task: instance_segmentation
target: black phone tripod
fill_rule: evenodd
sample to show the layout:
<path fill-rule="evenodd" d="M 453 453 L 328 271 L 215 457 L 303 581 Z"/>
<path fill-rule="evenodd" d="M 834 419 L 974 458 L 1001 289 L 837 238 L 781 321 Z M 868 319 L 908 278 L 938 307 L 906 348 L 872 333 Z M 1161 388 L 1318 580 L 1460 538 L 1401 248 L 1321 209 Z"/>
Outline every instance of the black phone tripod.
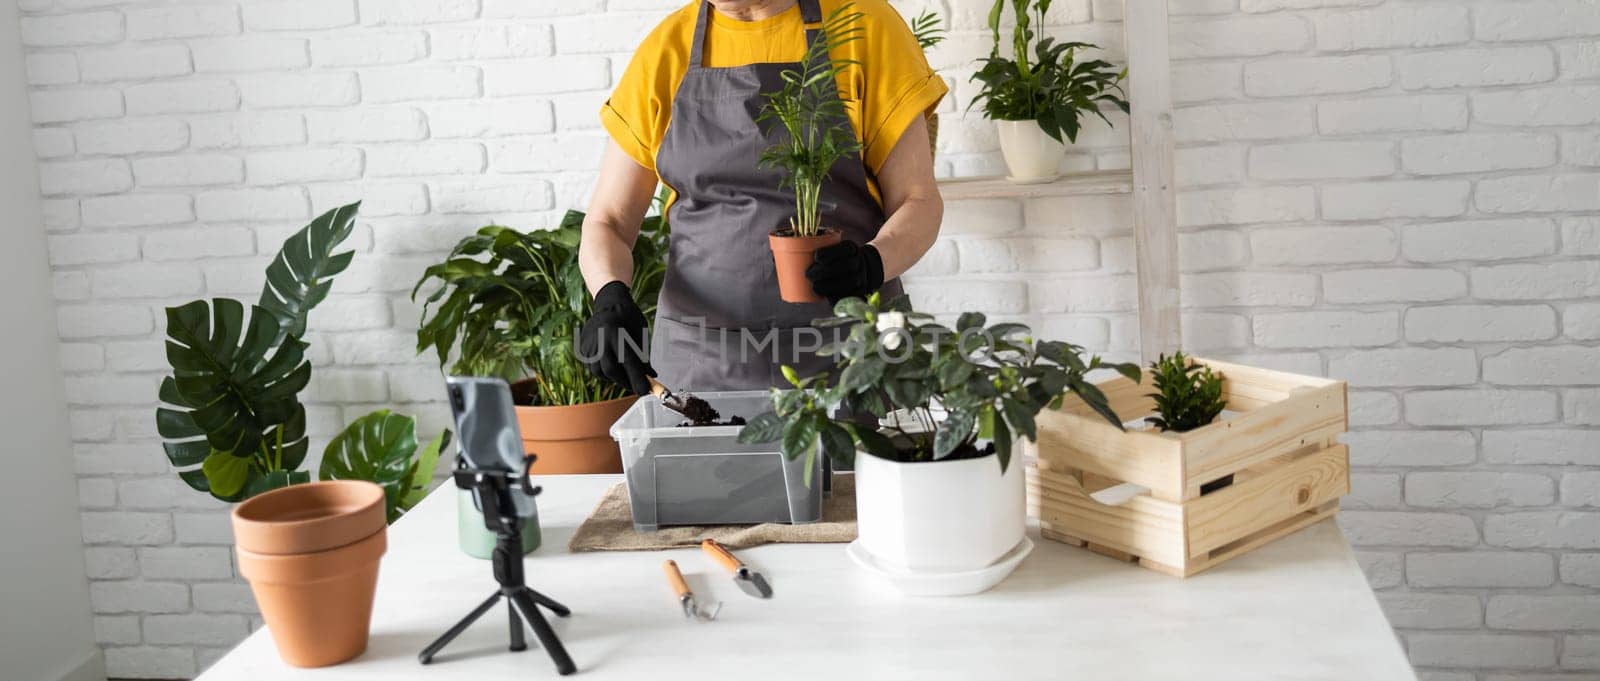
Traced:
<path fill-rule="evenodd" d="M 525 585 L 521 532 L 523 523 L 511 495 L 511 479 L 519 479 L 521 489 L 530 499 L 540 493 L 540 488 L 532 486 L 526 472 L 536 456 L 528 455 L 522 473 L 460 469 L 453 472 L 457 488 L 474 490 L 481 503 L 486 526 L 496 532 L 497 542 L 492 557 L 493 571 L 500 588 L 421 652 L 418 657 L 420 664 L 428 665 L 436 654 L 486 613 L 503 598 L 508 601 L 510 651 L 526 650 L 522 621 L 524 617 L 562 676 L 574 674 L 576 667 L 564 646 L 538 609 L 541 605 L 560 617 L 570 616 L 570 610 L 560 603 Z"/>

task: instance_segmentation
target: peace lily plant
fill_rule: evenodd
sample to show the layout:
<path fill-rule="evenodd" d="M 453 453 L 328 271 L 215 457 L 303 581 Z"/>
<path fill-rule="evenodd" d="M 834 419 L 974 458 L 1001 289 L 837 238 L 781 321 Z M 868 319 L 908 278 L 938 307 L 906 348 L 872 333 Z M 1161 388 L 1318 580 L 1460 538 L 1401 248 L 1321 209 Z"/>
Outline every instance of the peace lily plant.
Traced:
<path fill-rule="evenodd" d="M 1021 468 L 1015 464 L 1016 442 L 1037 438 L 1035 418 L 1043 409 L 1059 407 L 1066 394 L 1076 395 L 1119 429 L 1123 420 L 1111 410 L 1106 396 L 1086 378 L 1091 371 L 1109 368 L 1137 381 L 1141 373 L 1137 365 L 1106 362 L 1069 343 L 1034 339 L 1027 325 L 1012 323 L 988 324 L 983 313 L 964 312 L 952 327 L 941 325 L 930 315 L 913 311 L 905 296 L 884 303 L 876 293 L 866 299 L 845 299 L 836 305 L 833 316 L 814 322 L 821 328 L 841 328 L 845 340 L 825 346 L 820 353 L 836 357 L 834 373 L 805 378 L 784 367 L 794 390 L 773 390 L 774 411 L 754 417 L 739 436 L 746 443 L 781 441 L 783 455 L 790 458 L 825 456 L 856 468 L 859 550 L 886 569 L 940 574 L 985 569 L 1023 546 L 1024 513 Z"/>

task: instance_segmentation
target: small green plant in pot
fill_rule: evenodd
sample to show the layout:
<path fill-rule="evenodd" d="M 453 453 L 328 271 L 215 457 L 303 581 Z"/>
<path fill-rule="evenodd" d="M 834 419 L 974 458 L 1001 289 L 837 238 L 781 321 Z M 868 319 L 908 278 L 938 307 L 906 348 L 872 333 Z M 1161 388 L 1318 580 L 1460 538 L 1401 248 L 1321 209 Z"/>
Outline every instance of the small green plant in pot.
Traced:
<path fill-rule="evenodd" d="M 983 313 L 962 313 L 953 328 L 935 323 L 931 316 L 912 311 L 905 297 L 885 303 L 875 294 L 867 299 L 846 299 L 836 305 L 833 317 L 816 321 L 821 327 L 844 327 L 847 339 L 822 350 L 836 358 L 836 373 L 806 380 L 787 372 L 796 390 L 773 391 L 774 411 L 755 417 L 740 435 L 747 442 L 781 441 L 783 454 L 790 458 L 824 456 L 856 465 L 859 548 L 881 564 L 903 571 L 945 573 L 983 569 L 1023 545 L 1024 512 L 1021 467 L 1016 461 L 1015 442 L 1036 438 L 1035 415 L 1071 394 L 1078 395 L 1112 424 L 1121 425 L 1103 393 L 1085 378 L 1090 371 L 1109 368 L 1136 380 L 1141 373 L 1136 365 L 1107 363 L 1066 342 L 1034 340 L 1027 326 L 1011 323 L 988 324 Z"/>
<path fill-rule="evenodd" d="M 1156 392 L 1149 394 L 1157 406 L 1158 414 L 1145 420 L 1165 432 L 1186 432 L 1210 424 L 1225 410 L 1227 403 L 1223 395 L 1223 375 L 1214 371 L 1208 366 L 1194 362 L 1179 350 L 1171 356 L 1162 355 L 1150 365 L 1151 378 Z M 1233 475 L 1228 475 L 1201 486 L 1202 494 L 1227 487 L 1233 483 Z"/>
<path fill-rule="evenodd" d="M 985 117 L 997 123 L 1002 150 L 1013 180 L 1023 182 L 1047 181 L 1056 178 L 1065 155 L 1065 144 L 1076 141 L 1085 113 L 1093 114 L 1110 124 L 1100 107 L 1107 104 L 1128 113 L 1129 107 L 1120 84 L 1127 75 L 1104 60 L 1078 60 L 1082 52 L 1099 46 L 1080 42 L 1059 42 L 1043 35 L 1044 18 L 1053 0 L 995 0 L 987 20 L 993 36 L 993 49 L 972 78 L 982 85 L 972 104 L 982 103 Z M 1016 21 L 1012 34 L 1011 57 L 1002 56 L 1001 24 L 1006 6 L 1011 5 Z"/>
<path fill-rule="evenodd" d="M 842 46 L 862 39 L 863 29 L 857 24 L 863 14 L 846 3 L 827 16 L 823 26 L 824 39 L 811 44 L 799 67 L 782 72 L 783 85 L 778 91 L 768 93 L 757 122 L 778 129 L 778 139 L 761 157 L 760 166 L 783 170 L 782 188 L 794 191 L 796 215 L 789 226 L 776 228 L 768 237 L 779 279 L 780 298 L 793 303 L 819 302 L 825 299 L 815 293 L 805 273 L 817 250 L 840 243 L 842 233 L 823 225 L 820 207 L 823 186 L 835 164 L 858 153 L 861 147 L 849 122 L 846 106 L 838 94 L 837 77 L 858 64 L 851 60 L 834 60 L 830 54 Z"/>

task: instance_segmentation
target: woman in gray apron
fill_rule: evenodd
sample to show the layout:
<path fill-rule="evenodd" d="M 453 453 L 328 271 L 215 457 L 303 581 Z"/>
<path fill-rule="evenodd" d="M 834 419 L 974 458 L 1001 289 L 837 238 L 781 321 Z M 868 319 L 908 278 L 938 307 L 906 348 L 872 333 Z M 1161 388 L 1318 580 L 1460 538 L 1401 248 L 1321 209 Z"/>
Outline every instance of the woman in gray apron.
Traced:
<path fill-rule="evenodd" d="M 758 389 L 786 384 L 779 367 L 790 364 L 806 376 L 828 370 L 831 359 L 815 355 L 824 338 L 809 322 L 831 314 L 828 303 L 792 304 L 780 300 L 767 234 L 789 223 L 795 212 L 793 194 L 780 188 L 782 171 L 758 167 L 758 160 L 772 139 L 756 122 L 768 93 L 782 87 L 781 72 L 799 68 L 799 63 L 759 63 L 717 69 L 704 64 L 711 13 L 755 21 L 798 10 L 804 23 L 807 44 L 821 39 L 822 5 L 818 0 L 708 0 L 681 11 L 695 13 L 686 69 L 670 103 L 671 119 L 655 153 L 655 174 L 613 144 L 608 149 L 585 226 L 580 257 L 585 278 L 595 297 L 594 314 L 580 334 L 579 354 L 593 372 L 640 394 L 649 392 L 648 375 L 675 389 L 701 391 Z M 816 292 L 832 301 L 879 291 L 888 298 L 902 294 L 898 276 L 918 260 L 934 242 L 942 216 L 924 124 L 919 111 L 876 174 L 883 205 L 873 196 L 867 163 L 859 153 L 836 163 L 822 193 L 823 225 L 843 231 L 844 243 L 819 251 L 807 274 Z M 676 194 L 668 213 L 672 231 L 668 266 L 650 344 L 643 343 L 647 323 L 628 290 L 632 244 L 658 178 Z M 868 9 L 866 21 L 888 9 L 884 0 L 856 0 Z M 646 68 L 655 55 L 640 53 L 631 68 Z M 873 78 L 873 63 L 862 62 L 863 78 Z"/>

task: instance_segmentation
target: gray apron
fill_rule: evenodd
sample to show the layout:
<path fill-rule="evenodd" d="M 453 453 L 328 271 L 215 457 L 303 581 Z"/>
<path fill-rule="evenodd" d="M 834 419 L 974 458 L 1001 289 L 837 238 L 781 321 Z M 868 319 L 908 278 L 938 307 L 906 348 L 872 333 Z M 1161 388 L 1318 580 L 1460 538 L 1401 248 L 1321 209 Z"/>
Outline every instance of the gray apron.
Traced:
<path fill-rule="evenodd" d="M 788 225 L 795 214 L 793 192 L 781 190 L 782 171 L 757 167 L 759 158 L 781 128 L 769 134 L 755 122 L 766 100 L 763 94 L 782 88 L 782 71 L 801 68 L 799 63 L 755 64 L 731 68 L 710 68 L 702 64 L 711 4 L 700 3 L 687 71 L 674 97 L 669 126 L 657 155 L 659 177 L 677 196 L 668 214 L 672 230 L 667 271 L 660 296 L 651 349 L 652 363 L 663 383 L 671 388 L 692 391 L 749 390 L 788 385 L 779 368 L 786 363 L 808 377 L 831 369 L 833 359 L 814 355 L 827 338 L 809 322 L 832 313 L 827 303 L 793 304 L 781 301 L 768 240 L 769 231 Z M 858 154 L 840 160 L 831 170 L 822 190 L 823 225 L 842 231 L 846 239 L 863 245 L 875 237 L 886 217 L 870 193 L 865 162 Z M 798 0 L 809 45 L 821 39 L 822 14 L 817 0 Z M 883 286 L 882 295 L 893 298 L 903 292 L 898 279 Z"/>

